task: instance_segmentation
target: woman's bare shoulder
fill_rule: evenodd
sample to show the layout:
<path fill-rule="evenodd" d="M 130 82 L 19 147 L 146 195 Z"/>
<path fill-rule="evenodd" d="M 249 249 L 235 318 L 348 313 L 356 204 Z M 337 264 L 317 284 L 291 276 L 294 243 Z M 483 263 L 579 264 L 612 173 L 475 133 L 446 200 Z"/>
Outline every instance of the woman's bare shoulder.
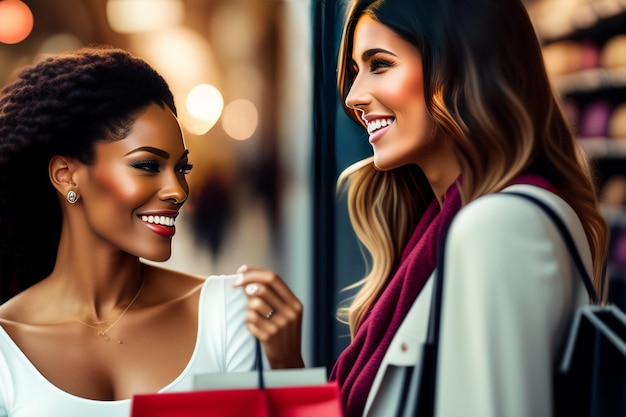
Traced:
<path fill-rule="evenodd" d="M 0 305 L 0 322 L 23 322 L 25 317 L 29 317 L 38 310 L 36 308 L 43 309 L 48 305 L 44 301 L 42 292 L 39 284 L 36 284 L 15 295 Z"/>

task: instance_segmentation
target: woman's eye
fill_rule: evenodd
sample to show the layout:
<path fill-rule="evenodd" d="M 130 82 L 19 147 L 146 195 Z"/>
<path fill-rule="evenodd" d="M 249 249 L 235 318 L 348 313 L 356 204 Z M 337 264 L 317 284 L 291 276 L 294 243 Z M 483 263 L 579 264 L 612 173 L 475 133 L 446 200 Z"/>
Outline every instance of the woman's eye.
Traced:
<path fill-rule="evenodd" d="M 179 173 L 185 175 L 189 174 L 193 167 L 193 165 L 188 163 L 186 163 L 177 167 L 177 173 Z"/>
<path fill-rule="evenodd" d="M 372 72 L 376 72 L 382 69 L 388 68 L 393 66 L 393 63 L 387 60 L 379 58 L 374 58 L 370 63 L 370 71 Z"/>
<path fill-rule="evenodd" d="M 133 163 L 131 166 L 134 168 L 153 173 L 159 172 L 160 168 L 159 163 L 155 161 L 140 161 Z"/>

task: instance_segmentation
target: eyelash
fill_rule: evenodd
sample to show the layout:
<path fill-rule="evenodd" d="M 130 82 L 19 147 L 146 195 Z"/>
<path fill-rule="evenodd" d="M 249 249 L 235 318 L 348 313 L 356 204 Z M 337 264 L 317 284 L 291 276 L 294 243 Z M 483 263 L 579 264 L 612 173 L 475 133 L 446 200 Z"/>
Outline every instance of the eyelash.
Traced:
<path fill-rule="evenodd" d="M 185 163 L 177 167 L 177 171 L 185 175 L 189 174 L 190 172 L 193 168 L 193 164 L 187 163 Z"/>
<path fill-rule="evenodd" d="M 135 168 L 146 171 L 147 172 L 159 172 L 159 170 L 160 166 L 158 162 L 150 160 L 145 160 L 147 161 L 139 161 L 131 164 L 132 167 Z"/>
<path fill-rule="evenodd" d="M 384 68 L 388 68 L 393 66 L 393 63 L 387 60 L 379 58 L 376 58 L 371 60 L 370 67 L 370 71 L 372 72 L 376 72 Z"/>
<path fill-rule="evenodd" d="M 140 161 L 136 162 L 131 165 L 134 168 L 138 169 L 143 170 L 150 173 L 156 173 L 160 172 L 160 165 L 158 162 L 151 160 L 147 160 L 145 161 Z M 176 167 L 176 172 L 185 175 L 189 174 L 193 167 L 193 165 L 189 163 L 182 163 Z"/>
<path fill-rule="evenodd" d="M 369 72 L 375 73 L 383 69 L 392 67 L 395 65 L 390 61 L 385 59 L 379 58 L 375 58 L 371 60 L 370 65 Z M 358 66 L 353 63 L 352 70 L 355 77 L 359 72 Z"/>

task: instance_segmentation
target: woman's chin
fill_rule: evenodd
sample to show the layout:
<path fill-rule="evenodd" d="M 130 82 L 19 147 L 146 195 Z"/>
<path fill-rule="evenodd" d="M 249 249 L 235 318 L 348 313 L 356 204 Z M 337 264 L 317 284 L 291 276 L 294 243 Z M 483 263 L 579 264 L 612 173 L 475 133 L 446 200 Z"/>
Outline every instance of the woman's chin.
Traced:
<path fill-rule="evenodd" d="M 166 253 L 154 254 L 144 254 L 144 256 L 139 256 L 143 259 L 153 262 L 164 262 L 170 259 L 171 257 L 171 251 L 170 251 Z"/>
<path fill-rule="evenodd" d="M 396 168 L 402 165 L 400 164 L 394 164 L 389 161 L 384 158 L 380 158 L 375 155 L 374 158 L 374 166 L 377 170 L 382 171 L 388 171 Z"/>

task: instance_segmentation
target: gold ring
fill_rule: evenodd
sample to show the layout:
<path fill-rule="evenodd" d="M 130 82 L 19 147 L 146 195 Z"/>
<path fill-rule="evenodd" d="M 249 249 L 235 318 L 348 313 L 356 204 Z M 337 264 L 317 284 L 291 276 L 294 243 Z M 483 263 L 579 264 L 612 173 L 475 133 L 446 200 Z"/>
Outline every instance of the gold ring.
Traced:
<path fill-rule="evenodd" d="M 275 311 L 273 308 L 265 317 L 266 319 L 270 319 L 273 315 Z"/>

